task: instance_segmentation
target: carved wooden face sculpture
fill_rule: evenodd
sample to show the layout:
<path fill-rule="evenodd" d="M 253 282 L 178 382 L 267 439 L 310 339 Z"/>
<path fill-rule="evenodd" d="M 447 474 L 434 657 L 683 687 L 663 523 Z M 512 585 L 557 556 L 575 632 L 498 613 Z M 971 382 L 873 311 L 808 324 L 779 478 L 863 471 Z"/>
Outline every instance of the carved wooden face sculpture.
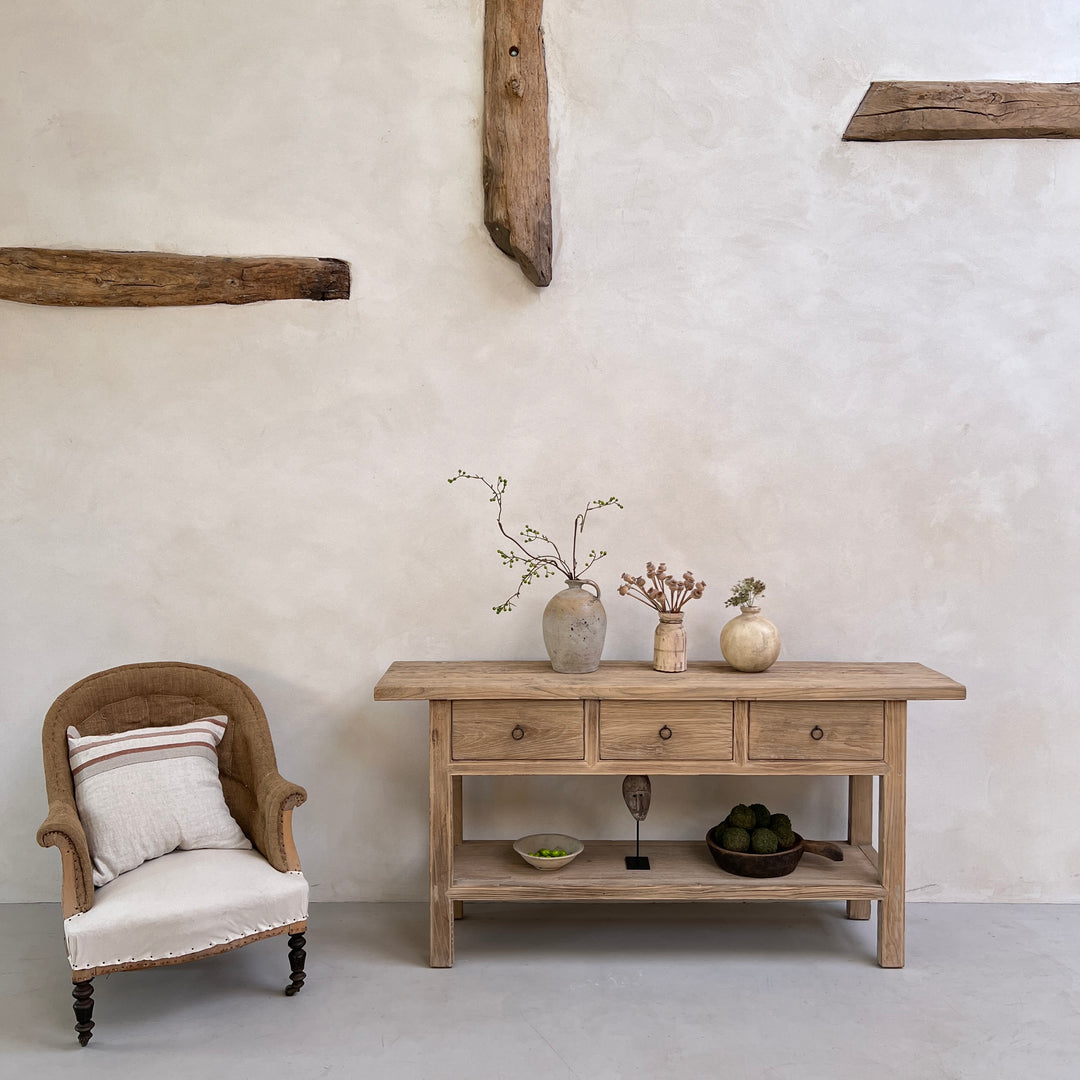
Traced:
<path fill-rule="evenodd" d="M 638 821 L 644 821 L 649 811 L 651 800 L 651 783 L 649 777 L 644 775 L 628 775 L 623 779 L 622 790 L 624 800 L 633 817 Z"/>

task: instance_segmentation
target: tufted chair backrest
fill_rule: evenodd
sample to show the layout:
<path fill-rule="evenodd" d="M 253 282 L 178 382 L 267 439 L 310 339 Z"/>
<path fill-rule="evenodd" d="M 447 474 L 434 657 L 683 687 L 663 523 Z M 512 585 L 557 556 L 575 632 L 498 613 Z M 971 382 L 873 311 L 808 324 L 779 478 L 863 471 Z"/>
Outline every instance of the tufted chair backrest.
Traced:
<path fill-rule="evenodd" d="M 231 813 L 250 838 L 258 777 L 268 770 L 276 770 L 276 760 L 264 711 L 252 691 L 237 677 L 206 667 L 176 662 L 156 662 L 121 666 L 89 676 L 65 691 L 50 708 L 43 726 L 43 753 L 49 799 L 75 800 L 66 739 L 67 726 L 74 726 L 81 735 L 111 734 L 148 726 L 170 726 L 217 714 L 225 714 L 230 720 L 218 751 L 221 785 Z"/>

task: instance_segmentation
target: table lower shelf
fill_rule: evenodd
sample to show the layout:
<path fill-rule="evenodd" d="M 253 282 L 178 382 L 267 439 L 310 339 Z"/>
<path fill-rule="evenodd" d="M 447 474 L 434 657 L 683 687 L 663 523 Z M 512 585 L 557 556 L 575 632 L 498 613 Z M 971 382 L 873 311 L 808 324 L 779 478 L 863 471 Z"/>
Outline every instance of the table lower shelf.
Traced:
<path fill-rule="evenodd" d="M 641 853 L 650 858 L 650 871 L 627 871 L 623 858 L 634 853 L 634 841 L 586 841 L 583 853 L 559 871 L 540 871 L 528 865 L 514 852 L 511 841 L 467 841 L 454 847 L 454 875 L 447 897 L 454 900 L 514 901 L 573 901 L 818 900 L 878 900 L 885 896 L 873 850 L 837 841 L 845 859 L 840 864 L 806 853 L 791 875 L 769 879 L 752 879 L 729 874 L 716 866 L 703 841 L 654 841 L 641 843 Z"/>

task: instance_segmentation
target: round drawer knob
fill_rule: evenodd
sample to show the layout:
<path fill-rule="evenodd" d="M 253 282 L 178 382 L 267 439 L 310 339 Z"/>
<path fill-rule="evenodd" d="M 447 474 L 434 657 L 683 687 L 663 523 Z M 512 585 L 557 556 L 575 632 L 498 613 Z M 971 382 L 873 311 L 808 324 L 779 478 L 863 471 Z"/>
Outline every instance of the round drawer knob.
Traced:
<path fill-rule="evenodd" d="M 659 737 L 665 741 L 670 739 L 673 733 L 669 726 L 665 724 L 659 731 Z"/>
<path fill-rule="evenodd" d="M 512 738 L 516 741 L 520 741 L 524 737 L 525 733 L 524 729 L 519 725 L 515 725 L 512 731 Z"/>
<path fill-rule="evenodd" d="M 810 734 L 814 740 L 821 740 L 824 736 L 824 730 L 819 726 L 815 725 Z"/>

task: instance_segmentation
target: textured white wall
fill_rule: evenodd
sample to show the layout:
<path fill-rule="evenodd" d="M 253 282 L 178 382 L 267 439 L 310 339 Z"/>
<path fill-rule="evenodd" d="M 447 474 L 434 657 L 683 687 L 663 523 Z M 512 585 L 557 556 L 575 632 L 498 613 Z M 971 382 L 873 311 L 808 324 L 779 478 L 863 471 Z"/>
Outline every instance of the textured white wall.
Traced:
<path fill-rule="evenodd" d="M 478 488 L 444 483 L 459 466 L 510 477 L 509 518 L 564 532 L 586 499 L 618 493 L 627 509 L 598 514 L 591 537 L 612 553 L 595 571 L 610 593 L 608 658 L 649 657 L 653 625 L 646 610 L 613 594 L 619 572 L 660 558 L 711 583 L 688 617 L 692 659 L 716 658 L 727 585 L 749 572 L 764 578 L 788 659 L 919 660 L 968 684 L 969 701 L 911 706 L 909 883 L 913 900 L 1080 900 L 1076 786 L 1077 533 L 1080 143 L 1044 141 L 844 145 L 843 128 L 872 78 L 1075 79 L 1080 15 L 1075 1 L 966 4 L 954 1 L 547 0 L 556 280 L 538 292 L 486 238 L 479 189 L 482 1 L 105 0 L 6 0 L 0 48 L 0 244 L 344 257 L 354 268 L 352 301 L 155 310 L 69 310 L 0 303 L 0 782 L 4 795 L 0 900 L 55 898 L 59 859 L 33 846 L 45 806 L 38 751 L 39 720 L 56 694 L 86 673 L 128 661 L 173 658 L 218 665 L 247 679 L 268 707 L 283 769 L 312 793 L 295 826 L 318 899 L 420 899 L 426 891 L 426 711 L 423 703 L 373 704 L 372 685 L 393 659 L 540 657 L 541 584 L 507 617 L 489 611 L 513 586 L 497 559 L 492 509 Z M 633 835 L 614 779 L 477 781 L 470 787 L 468 832 L 509 837 L 549 825 L 586 835 Z M 698 836 L 738 799 L 760 797 L 789 809 L 812 835 L 843 829 L 840 781 L 657 780 L 647 834 Z"/>

